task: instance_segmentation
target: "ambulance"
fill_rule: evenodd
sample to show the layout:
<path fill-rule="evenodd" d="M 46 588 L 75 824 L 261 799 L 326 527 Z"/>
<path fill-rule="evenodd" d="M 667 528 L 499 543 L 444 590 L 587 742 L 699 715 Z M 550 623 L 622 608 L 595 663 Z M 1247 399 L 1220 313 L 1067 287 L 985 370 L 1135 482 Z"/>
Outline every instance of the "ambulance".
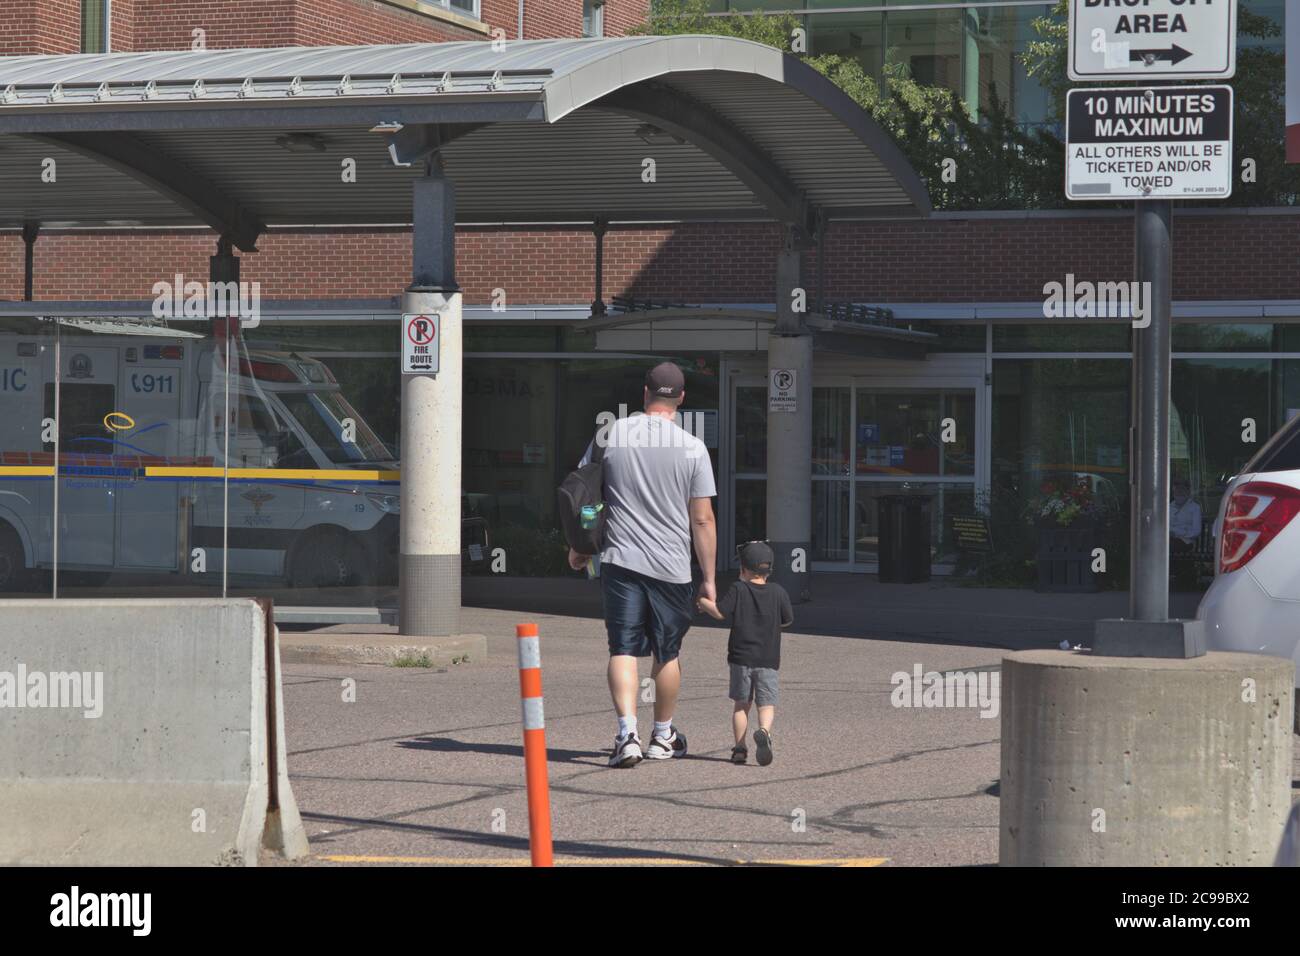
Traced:
<path fill-rule="evenodd" d="M 35 586 L 35 570 L 53 568 L 56 453 L 58 473 L 58 565 L 60 572 L 165 574 L 209 582 L 226 567 L 232 586 L 275 583 L 303 589 L 391 583 L 396 577 L 400 491 L 397 459 L 348 401 L 327 364 L 294 351 L 251 348 L 232 340 L 228 389 L 224 343 L 182 327 L 92 318 L 62 318 L 57 350 L 52 328 L 37 335 L 0 327 L 0 592 Z M 54 372 L 56 356 L 62 370 L 57 397 Z"/>

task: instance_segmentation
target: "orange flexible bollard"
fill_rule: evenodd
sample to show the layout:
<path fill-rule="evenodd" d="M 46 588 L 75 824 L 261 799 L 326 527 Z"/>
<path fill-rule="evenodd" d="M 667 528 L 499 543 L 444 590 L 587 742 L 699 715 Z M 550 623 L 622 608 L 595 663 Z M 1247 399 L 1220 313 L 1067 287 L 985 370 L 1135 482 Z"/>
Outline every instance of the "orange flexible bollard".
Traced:
<path fill-rule="evenodd" d="M 536 623 L 517 624 L 519 673 L 524 735 L 525 770 L 529 821 L 529 838 L 532 866 L 554 866 L 549 803 L 549 782 L 545 739 L 539 637 Z"/>

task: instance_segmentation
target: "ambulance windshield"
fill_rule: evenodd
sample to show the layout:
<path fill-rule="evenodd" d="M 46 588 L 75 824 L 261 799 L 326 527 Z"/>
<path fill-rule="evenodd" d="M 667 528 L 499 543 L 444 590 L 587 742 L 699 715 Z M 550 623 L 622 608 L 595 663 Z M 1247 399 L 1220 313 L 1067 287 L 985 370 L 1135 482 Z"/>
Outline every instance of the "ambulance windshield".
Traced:
<path fill-rule="evenodd" d="M 392 451 L 377 436 L 341 393 L 334 391 L 277 391 L 276 396 L 333 464 L 383 463 L 395 461 Z"/>

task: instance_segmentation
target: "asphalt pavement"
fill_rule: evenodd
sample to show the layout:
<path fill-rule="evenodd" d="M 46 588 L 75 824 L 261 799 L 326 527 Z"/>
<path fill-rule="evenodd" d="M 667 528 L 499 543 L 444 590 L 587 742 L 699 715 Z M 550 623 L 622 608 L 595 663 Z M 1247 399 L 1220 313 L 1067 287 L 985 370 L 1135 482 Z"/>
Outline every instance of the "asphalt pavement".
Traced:
<path fill-rule="evenodd" d="M 848 574 L 818 580 L 817 601 L 796 607 L 796 624 L 785 637 L 772 766 L 732 765 L 724 628 L 701 616 L 683 644 L 683 692 L 674 720 L 689 741 L 689 756 L 618 771 L 605 766 L 616 727 L 605 684 L 605 641 L 595 589 L 583 581 L 466 583 L 466 605 L 463 614 L 463 630 L 488 634 L 488 658 L 439 667 L 285 664 L 284 677 L 290 775 L 313 849 L 309 864 L 522 864 L 528 857 L 528 830 L 514 625 L 529 619 L 540 627 L 553 834 L 560 863 L 642 863 L 648 865 L 757 865 L 793 861 L 832 865 L 991 865 L 997 862 L 1000 719 L 995 706 L 897 707 L 891 701 L 895 673 L 970 671 L 989 688 L 1005 649 L 1056 644 L 1088 633 L 1092 618 L 1123 612 L 1124 594 L 1054 595 L 962 588 L 946 584 L 882 586 Z M 639 713 L 643 739 L 652 719 L 648 688 Z M 1176 596 L 1194 609 L 1195 595 Z"/>

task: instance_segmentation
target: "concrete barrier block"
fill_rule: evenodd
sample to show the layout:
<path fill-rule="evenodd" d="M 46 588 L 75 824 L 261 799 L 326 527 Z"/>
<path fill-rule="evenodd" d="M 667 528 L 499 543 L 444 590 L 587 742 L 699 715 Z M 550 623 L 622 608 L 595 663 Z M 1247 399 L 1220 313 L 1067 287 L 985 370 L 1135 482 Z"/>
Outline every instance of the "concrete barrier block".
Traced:
<path fill-rule="evenodd" d="M 1256 654 L 1212 653 L 1189 660 L 1103 657 L 1060 651 L 1035 650 L 1012 653 L 1003 660 L 1000 804 L 1000 861 L 1003 865 L 1142 866 L 1270 865 L 1276 856 L 1291 805 L 1294 664 L 1289 660 Z"/>
<path fill-rule="evenodd" d="M 285 768 L 277 647 L 265 607 L 251 600 L 80 600 L 0 600 L 0 619 L 6 624 L 0 646 L 0 840 L 0 864 L 139 865 L 256 865 L 263 841 L 291 855 L 305 852 L 305 840 Z"/>

